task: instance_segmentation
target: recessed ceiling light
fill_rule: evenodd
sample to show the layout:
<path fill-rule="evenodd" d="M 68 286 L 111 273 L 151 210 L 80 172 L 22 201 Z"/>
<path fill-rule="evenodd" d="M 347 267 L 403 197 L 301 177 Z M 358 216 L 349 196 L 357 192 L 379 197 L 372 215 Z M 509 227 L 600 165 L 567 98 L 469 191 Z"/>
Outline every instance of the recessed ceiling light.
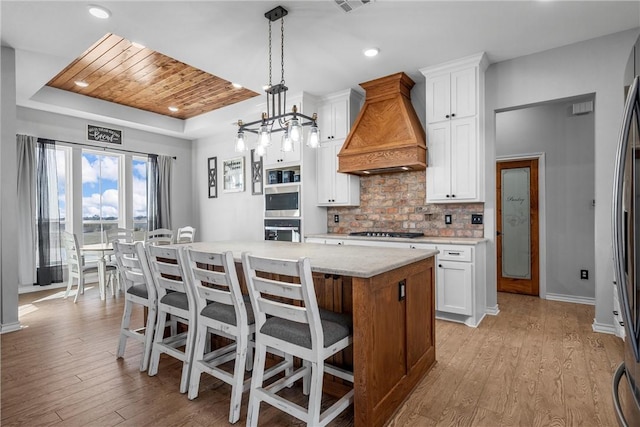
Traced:
<path fill-rule="evenodd" d="M 142 44 L 137 42 L 132 42 L 132 46 L 139 49 L 144 49 L 145 47 L 146 46 Z"/>
<path fill-rule="evenodd" d="M 243 86 L 237 83 L 232 83 L 232 86 L 237 89 L 239 89 L 243 87 Z"/>
<path fill-rule="evenodd" d="M 179 110 L 179 108 L 174 106 L 169 106 L 168 109 L 172 112 L 178 112 Z"/>
<path fill-rule="evenodd" d="M 85 88 L 89 86 L 89 84 L 87 82 L 83 81 L 74 81 L 75 85 L 79 86 L 77 87 Z"/>
<path fill-rule="evenodd" d="M 111 12 L 107 9 L 101 6 L 95 5 L 90 5 L 88 6 L 89 12 L 90 14 L 97 18 L 102 19 L 107 19 L 111 16 Z"/>
<path fill-rule="evenodd" d="M 373 57 L 379 54 L 379 49 L 377 48 L 368 48 L 363 51 L 364 55 L 368 57 Z"/>

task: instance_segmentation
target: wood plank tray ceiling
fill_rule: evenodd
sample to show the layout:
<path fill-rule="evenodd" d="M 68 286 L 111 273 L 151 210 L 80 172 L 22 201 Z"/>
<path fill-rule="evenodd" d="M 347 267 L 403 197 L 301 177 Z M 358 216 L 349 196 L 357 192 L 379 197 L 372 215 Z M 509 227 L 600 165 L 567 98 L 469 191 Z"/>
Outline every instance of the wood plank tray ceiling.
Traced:
<path fill-rule="evenodd" d="M 119 36 L 108 33 L 48 82 L 48 86 L 143 110 L 181 119 L 187 119 L 260 95 L 246 88 L 235 89 L 230 82 L 145 47 L 139 46 Z M 75 84 L 76 81 L 86 82 L 89 86 L 83 88 Z M 169 110 L 170 106 L 179 108 L 175 113 Z"/>

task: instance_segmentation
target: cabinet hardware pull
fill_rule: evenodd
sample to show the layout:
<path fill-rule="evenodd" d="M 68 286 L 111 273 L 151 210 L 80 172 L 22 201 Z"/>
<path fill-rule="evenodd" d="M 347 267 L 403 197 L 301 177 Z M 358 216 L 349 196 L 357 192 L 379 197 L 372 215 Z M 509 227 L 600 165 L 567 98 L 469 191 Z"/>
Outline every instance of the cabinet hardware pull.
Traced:
<path fill-rule="evenodd" d="M 623 321 L 619 321 L 619 324 L 622 326 L 624 326 L 624 322 Z"/>
<path fill-rule="evenodd" d="M 458 252 L 448 251 L 449 256 L 450 255 L 454 255 L 458 256 L 462 253 Z"/>
<path fill-rule="evenodd" d="M 447 194 L 446 197 L 449 198 L 450 196 L 451 195 Z"/>
<path fill-rule="evenodd" d="M 331 277 L 331 274 L 324 274 L 324 278 L 327 279 Z"/>
<path fill-rule="evenodd" d="M 403 301 L 404 300 L 406 296 L 406 292 L 405 288 L 406 284 L 406 279 L 404 279 L 399 282 L 398 283 L 398 289 L 399 293 L 398 298 L 399 301 Z"/>
<path fill-rule="evenodd" d="M 447 115 L 446 114 L 445 118 L 449 118 L 451 116 Z"/>
<path fill-rule="evenodd" d="M 442 265 L 440 264 L 437 266 L 440 268 L 442 268 Z"/>
<path fill-rule="evenodd" d="M 452 112 L 451 117 L 455 117 L 455 113 L 453 113 Z"/>
<path fill-rule="evenodd" d="M 343 243 L 342 242 L 338 242 L 338 245 L 342 245 Z"/>
<path fill-rule="evenodd" d="M 614 310 L 613 309 L 613 313 L 616 317 L 618 315 L 618 311 Z"/>
<path fill-rule="evenodd" d="M 456 197 L 455 194 L 452 194 L 451 197 L 454 198 Z"/>

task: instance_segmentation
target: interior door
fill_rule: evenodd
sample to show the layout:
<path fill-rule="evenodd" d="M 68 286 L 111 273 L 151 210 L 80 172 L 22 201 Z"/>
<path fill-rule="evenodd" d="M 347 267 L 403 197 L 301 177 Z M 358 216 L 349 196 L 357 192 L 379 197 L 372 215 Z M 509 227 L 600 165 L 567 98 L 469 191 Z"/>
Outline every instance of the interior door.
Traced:
<path fill-rule="evenodd" d="M 538 159 L 525 160 L 498 162 L 496 179 L 497 191 L 497 265 L 498 279 L 497 290 L 503 292 L 511 292 L 539 296 L 539 259 L 538 216 Z"/>

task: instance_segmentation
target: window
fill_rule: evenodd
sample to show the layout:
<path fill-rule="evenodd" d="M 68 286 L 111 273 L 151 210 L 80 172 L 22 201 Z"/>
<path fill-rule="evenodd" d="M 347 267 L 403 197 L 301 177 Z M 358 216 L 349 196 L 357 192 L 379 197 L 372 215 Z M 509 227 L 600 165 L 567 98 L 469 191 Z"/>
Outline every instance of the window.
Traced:
<path fill-rule="evenodd" d="M 146 158 L 138 157 L 134 157 L 132 161 L 133 189 L 133 216 L 134 236 L 135 240 L 144 240 L 144 233 L 148 230 L 147 211 L 147 174 L 148 162 Z"/>
<path fill-rule="evenodd" d="M 123 216 L 120 210 L 121 206 L 120 199 L 120 180 L 121 160 L 122 156 L 113 154 L 104 154 L 83 150 L 82 155 L 82 207 L 83 229 L 83 244 L 89 244 L 102 242 L 105 230 L 120 227 L 120 220 Z"/>

